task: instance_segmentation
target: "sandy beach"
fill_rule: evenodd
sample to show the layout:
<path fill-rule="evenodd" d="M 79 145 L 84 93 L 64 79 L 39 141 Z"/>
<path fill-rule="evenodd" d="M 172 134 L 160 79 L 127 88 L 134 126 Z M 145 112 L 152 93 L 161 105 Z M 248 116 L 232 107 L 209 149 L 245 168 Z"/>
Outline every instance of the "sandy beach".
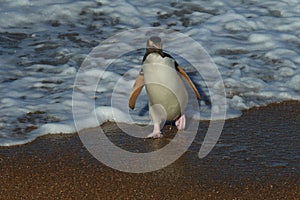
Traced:
<path fill-rule="evenodd" d="M 300 101 L 290 101 L 247 110 L 243 114 L 241 118 L 227 120 L 221 136 L 217 144 L 209 155 L 202 159 L 198 159 L 198 152 L 204 136 L 203 132 L 208 126 L 208 122 L 200 122 L 199 132 L 189 150 L 174 163 L 160 170 L 142 174 L 136 174 L 121 172 L 107 167 L 92 156 L 86 149 L 77 134 L 46 135 L 28 144 L 9 147 L 0 147 L 0 199 L 300 199 L 299 135 L 300 131 Z M 155 143 L 163 145 L 171 138 L 167 137 L 157 140 L 143 140 L 139 142 L 135 142 L 130 139 L 122 139 L 120 144 L 123 148 L 142 145 L 151 145 Z M 122 135 L 122 131 L 113 123 L 106 123 L 101 127 L 116 140 Z"/>

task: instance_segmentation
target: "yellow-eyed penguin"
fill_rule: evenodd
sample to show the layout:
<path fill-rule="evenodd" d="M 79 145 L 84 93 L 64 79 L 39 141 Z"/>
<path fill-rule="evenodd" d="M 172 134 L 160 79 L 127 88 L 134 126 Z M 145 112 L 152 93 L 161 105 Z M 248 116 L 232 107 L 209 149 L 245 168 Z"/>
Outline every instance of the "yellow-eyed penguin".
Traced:
<path fill-rule="evenodd" d="M 178 130 L 182 130 L 185 128 L 186 120 L 184 113 L 184 111 L 188 101 L 188 95 L 181 77 L 182 75 L 186 80 L 194 91 L 198 99 L 202 99 L 195 86 L 188 76 L 172 57 L 168 53 L 163 52 L 161 38 L 156 36 L 149 38 L 147 44 L 146 52 L 143 58 L 143 62 L 142 69 L 138 77 L 137 77 L 129 98 L 129 107 L 133 110 L 137 98 L 145 84 L 147 94 L 149 101 L 149 112 L 154 124 L 153 132 L 148 135 L 147 138 L 157 138 L 162 137 L 160 125 L 163 120 L 171 121 L 175 120 L 175 124 Z"/>

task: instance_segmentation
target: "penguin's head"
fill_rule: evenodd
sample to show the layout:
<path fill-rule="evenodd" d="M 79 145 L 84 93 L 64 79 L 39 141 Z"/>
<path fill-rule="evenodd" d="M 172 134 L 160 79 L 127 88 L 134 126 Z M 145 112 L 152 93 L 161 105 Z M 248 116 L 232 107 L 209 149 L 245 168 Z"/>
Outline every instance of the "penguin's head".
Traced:
<path fill-rule="evenodd" d="M 156 36 L 153 36 L 147 40 L 147 49 L 156 49 L 161 50 L 162 48 L 162 41 L 160 37 Z"/>

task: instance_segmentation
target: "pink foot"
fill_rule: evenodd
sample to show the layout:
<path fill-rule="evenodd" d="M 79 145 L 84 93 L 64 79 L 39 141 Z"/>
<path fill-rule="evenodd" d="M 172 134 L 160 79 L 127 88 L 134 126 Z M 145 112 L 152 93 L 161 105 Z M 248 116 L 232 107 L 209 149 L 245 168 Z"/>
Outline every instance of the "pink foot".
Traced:
<path fill-rule="evenodd" d="M 155 123 L 154 126 L 153 132 L 146 137 L 147 138 L 159 138 L 163 136 L 161 133 L 160 128 L 160 124 L 159 123 Z"/>
<path fill-rule="evenodd" d="M 160 133 L 162 132 L 154 132 L 150 134 L 145 138 L 160 138 L 164 136 Z"/>
<path fill-rule="evenodd" d="M 181 115 L 176 121 L 175 124 L 178 130 L 183 130 L 185 128 L 186 124 L 186 120 L 185 115 Z"/>

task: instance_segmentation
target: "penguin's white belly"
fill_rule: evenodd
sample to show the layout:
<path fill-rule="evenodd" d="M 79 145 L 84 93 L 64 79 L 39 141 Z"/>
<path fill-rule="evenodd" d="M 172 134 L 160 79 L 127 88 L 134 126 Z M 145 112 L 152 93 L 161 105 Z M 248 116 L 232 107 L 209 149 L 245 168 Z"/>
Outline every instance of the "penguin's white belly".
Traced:
<path fill-rule="evenodd" d="M 182 114 L 187 104 L 188 98 L 187 92 L 183 82 L 177 71 L 175 70 L 174 65 L 174 61 L 169 58 L 163 58 L 158 55 L 154 54 L 154 58 L 149 55 L 151 62 L 147 62 L 148 58 L 143 65 L 144 77 L 145 85 L 147 93 L 149 100 L 150 113 L 154 121 L 158 121 L 163 118 L 167 120 L 174 120 Z M 160 62 L 153 62 L 153 60 L 158 61 Z M 162 115 L 162 108 L 164 113 Z"/>

